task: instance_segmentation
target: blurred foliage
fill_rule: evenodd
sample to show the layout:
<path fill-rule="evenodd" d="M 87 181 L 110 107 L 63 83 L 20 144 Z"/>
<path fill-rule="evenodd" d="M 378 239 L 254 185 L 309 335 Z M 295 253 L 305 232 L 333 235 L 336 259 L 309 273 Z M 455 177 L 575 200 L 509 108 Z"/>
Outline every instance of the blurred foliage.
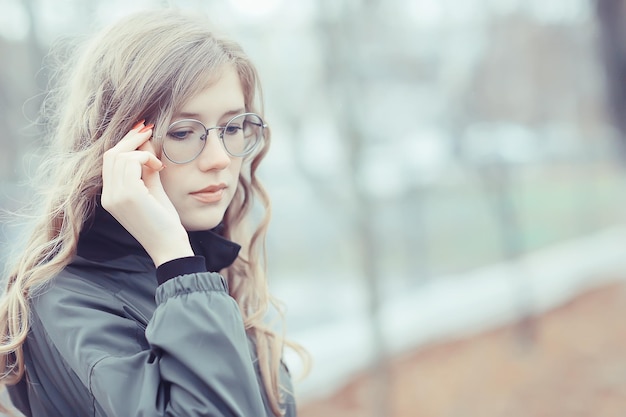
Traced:
<path fill-rule="evenodd" d="M 0 40 L 0 207 L 17 208 L 29 195 L 29 189 L 21 185 L 43 140 L 37 113 L 49 80 L 44 58 L 54 39 L 83 34 L 136 8 L 167 5 L 202 9 L 215 24 L 240 41 L 258 65 L 264 84 L 268 119 L 274 129 L 274 146 L 262 172 L 274 202 L 274 220 L 269 237 L 270 269 L 278 281 L 312 275 L 321 268 L 329 271 L 327 280 L 360 276 L 373 267 L 376 275 L 411 286 L 442 274 L 459 272 L 595 231 L 622 222 L 623 178 L 618 136 L 607 111 L 602 55 L 594 4 L 581 1 L 538 2 L 477 0 L 460 2 L 428 0 L 261 2 L 142 1 L 133 6 L 120 1 L 98 1 L 2 0 L 3 24 Z"/>

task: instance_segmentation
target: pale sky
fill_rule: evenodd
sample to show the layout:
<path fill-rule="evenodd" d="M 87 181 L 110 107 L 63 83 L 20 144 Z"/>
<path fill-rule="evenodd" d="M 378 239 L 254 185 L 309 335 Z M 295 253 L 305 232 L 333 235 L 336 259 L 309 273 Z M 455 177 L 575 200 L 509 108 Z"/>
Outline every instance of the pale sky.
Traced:
<path fill-rule="evenodd" d="M 453 0 L 406 0 L 408 14 L 424 29 L 434 29 L 442 25 L 453 24 L 472 24 L 483 20 L 489 13 L 506 14 L 516 11 L 529 14 L 538 20 L 550 23 L 566 22 L 588 18 L 591 12 L 588 0 Z M 50 40 L 62 34 L 69 34 L 82 31 L 90 23 L 76 24 L 81 21 L 76 15 L 84 15 L 85 10 L 93 3 L 67 0 L 37 0 L 35 4 L 37 12 L 38 35 L 45 40 Z M 220 20 L 244 21 L 248 19 L 266 20 L 277 14 L 300 14 L 310 9 L 311 1 L 300 1 L 297 7 L 285 0 L 231 0 L 226 3 L 215 3 L 211 5 L 212 11 L 220 10 Z M 156 4 L 170 4 L 183 8 L 193 8 L 206 9 L 208 4 L 197 0 L 137 0 L 131 3 L 126 0 L 111 0 L 97 3 L 97 25 L 113 20 L 130 12 Z M 29 29 L 29 21 L 21 0 L 0 0 L 0 36 L 10 40 L 22 40 L 27 36 Z M 399 4 L 403 0 L 396 0 Z"/>

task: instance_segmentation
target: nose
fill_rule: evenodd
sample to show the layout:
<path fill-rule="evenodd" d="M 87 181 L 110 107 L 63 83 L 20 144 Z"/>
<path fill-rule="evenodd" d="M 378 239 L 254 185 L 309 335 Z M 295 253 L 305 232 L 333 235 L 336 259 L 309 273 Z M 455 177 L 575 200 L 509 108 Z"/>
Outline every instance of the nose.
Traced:
<path fill-rule="evenodd" d="M 205 147 L 196 159 L 199 169 L 203 171 L 222 170 L 228 167 L 231 161 L 231 157 L 226 151 L 219 137 L 218 129 L 211 129 L 207 134 Z"/>

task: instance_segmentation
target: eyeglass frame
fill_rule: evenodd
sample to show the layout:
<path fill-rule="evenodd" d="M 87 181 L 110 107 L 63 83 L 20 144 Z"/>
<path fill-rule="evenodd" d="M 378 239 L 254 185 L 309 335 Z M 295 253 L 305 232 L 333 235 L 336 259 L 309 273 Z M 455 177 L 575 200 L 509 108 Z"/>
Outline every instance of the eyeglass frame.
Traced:
<path fill-rule="evenodd" d="M 264 137 L 264 129 L 268 127 L 268 125 L 259 114 L 252 112 L 246 112 L 234 116 L 227 121 L 223 126 L 215 126 L 207 128 L 202 122 L 196 119 L 181 119 L 170 123 L 165 134 L 166 136 L 173 125 L 183 122 L 196 122 L 205 129 L 205 139 L 202 147 L 194 157 L 186 161 L 180 162 L 172 160 L 165 150 L 164 140 L 162 146 L 162 151 L 169 161 L 175 164 L 182 165 L 193 161 L 200 156 L 206 146 L 207 140 L 211 130 L 217 129 L 221 129 L 218 134 L 218 138 L 219 138 L 223 148 L 230 157 L 244 157 L 252 153 L 258 146 L 261 141 Z M 258 126 L 262 129 L 260 137 L 256 141 L 255 143 L 249 150 L 242 154 L 234 154 L 229 151 L 224 142 L 224 132 L 226 127 L 230 122 L 239 117 L 246 116 L 250 116 L 250 115 L 258 117 L 261 122 Z M 160 140 L 164 137 L 160 135 L 156 137 Z"/>

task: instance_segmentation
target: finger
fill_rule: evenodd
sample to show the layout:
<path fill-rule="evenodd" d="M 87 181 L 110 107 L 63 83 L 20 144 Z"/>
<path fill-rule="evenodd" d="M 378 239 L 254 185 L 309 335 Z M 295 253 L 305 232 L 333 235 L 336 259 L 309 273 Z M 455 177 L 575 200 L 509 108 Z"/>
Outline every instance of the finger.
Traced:
<path fill-rule="evenodd" d="M 148 140 L 149 141 L 146 141 L 137 148 L 137 150 L 149 152 L 154 155 L 156 156 L 156 150 L 152 142 Z"/>
<path fill-rule="evenodd" d="M 115 155 L 108 155 L 107 162 L 103 167 L 103 185 L 122 186 L 127 182 L 134 181 L 140 181 L 142 174 L 142 167 L 148 168 L 154 171 L 159 171 L 162 167 L 162 163 L 156 156 L 149 152 L 143 151 L 132 151 Z"/>
<path fill-rule="evenodd" d="M 151 169 L 156 171 L 160 170 L 163 164 L 154 154 L 148 151 L 137 150 L 135 151 L 129 152 L 122 154 L 118 156 L 121 161 L 124 161 L 128 164 L 132 164 L 134 163 L 140 166 L 145 166 Z"/>
<path fill-rule="evenodd" d="M 143 152 L 135 151 L 135 152 L 123 154 L 116 158 L 111 166 L 112 169 L 108 176 L 103 178 L 103 189 L 102 191 L 103 199 L 110 203 L 110 208 L 114 210 L 118 207 L 122 208 L 138 202 L 143 199 L 148 190 L 141 177 L 143 170 L 148 170 L 145 164 L 150 160 L 151 156 Z"/>
<path fill-rule="evenodd" d="M 142 168 L 141 178 L 147 188 L 152 191 L 156 189 L 162 188 L 162 184 L 161 184 L 159 172 L 149 168 L 144 165 Z"/>
<path fill-rule="evenodd" d="M 119 152 L 125 152 L 132 151 L 137 149 L 143 144 L 148 141 L 152 134 L 152 129 L 154 126 L 153 124 L 149 124 L 137 130 L 131 130 L 114 146 L 111 149 L 114 153 Z"/>

